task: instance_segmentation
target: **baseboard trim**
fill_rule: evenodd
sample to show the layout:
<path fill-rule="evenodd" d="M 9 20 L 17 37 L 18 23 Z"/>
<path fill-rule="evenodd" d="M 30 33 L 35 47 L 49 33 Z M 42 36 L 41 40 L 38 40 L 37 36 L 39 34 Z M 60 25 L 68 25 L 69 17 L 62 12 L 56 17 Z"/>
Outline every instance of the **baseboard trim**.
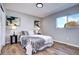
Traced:
<path fill-rule="evenodd" d="M 65 42 L 60 41 L 56 40 L 53 41 L 58 42 L 64 44 L 75 47 L 79 48 L 79 46 L 77 45 L 72 44 Z"/>

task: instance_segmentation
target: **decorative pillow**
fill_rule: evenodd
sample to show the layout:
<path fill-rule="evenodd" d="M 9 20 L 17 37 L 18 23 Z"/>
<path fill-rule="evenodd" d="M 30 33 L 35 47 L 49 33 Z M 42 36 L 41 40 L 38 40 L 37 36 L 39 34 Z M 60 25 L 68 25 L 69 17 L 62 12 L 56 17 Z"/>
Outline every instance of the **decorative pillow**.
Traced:
<path fill-rule="evenodd" d="M 29 36 L 30 35 L 34 35 L 34 31 L 33 30 L 29 30 L 31 31 L 28 31 Z"/>
<path fill-rule="evenodd" d="M 21 31 L 19 37 L 19 38 L 24 35 L 29 35 L 27 31 Z"/>
<path fill-rule="evenodd" d="M 28 35 L 28 32 L 26 31 L 21 31 L 21 35 Z"/>

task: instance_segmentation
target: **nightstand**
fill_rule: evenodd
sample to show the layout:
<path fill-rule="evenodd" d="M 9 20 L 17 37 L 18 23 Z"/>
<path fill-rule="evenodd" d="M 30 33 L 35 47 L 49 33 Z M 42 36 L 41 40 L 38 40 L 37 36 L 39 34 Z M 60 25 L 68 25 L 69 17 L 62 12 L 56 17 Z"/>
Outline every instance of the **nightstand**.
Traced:
<path fill-rule="evenodd" d="M 11 44 L 15 43 L 16 45 L 17 41 L 17 35 L 10 35 L 10 42 Z"/>

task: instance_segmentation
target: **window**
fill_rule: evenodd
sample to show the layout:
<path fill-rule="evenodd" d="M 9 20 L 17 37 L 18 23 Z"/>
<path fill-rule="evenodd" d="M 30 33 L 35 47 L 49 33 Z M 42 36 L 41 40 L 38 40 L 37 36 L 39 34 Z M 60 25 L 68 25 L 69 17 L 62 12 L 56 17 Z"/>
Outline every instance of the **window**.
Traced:
<path fill-rule="evenodd" d="M 74 21 L 78 23 L 79 21 L 79 14 L 75 14 L 73 15 L 69 15 L 68 18 L 69 23 L 70 21 Z"/>
<path fill-rule="evenodd" d="M 67 16 L 65 16 L 57 18 L 56 22 L 57 21 L 56 27 L 59 28 L 64 28 L 64 24 L 68 21 L 65 20 L 67 20 Z"/>
<path fill-rule="evenodd" d="M 69 15 L 61 17 L 56 18 L 56 28 L 62 28 L 66 27 L 70 28 L 79 27 L 79 13 L 77 14 Z"/>

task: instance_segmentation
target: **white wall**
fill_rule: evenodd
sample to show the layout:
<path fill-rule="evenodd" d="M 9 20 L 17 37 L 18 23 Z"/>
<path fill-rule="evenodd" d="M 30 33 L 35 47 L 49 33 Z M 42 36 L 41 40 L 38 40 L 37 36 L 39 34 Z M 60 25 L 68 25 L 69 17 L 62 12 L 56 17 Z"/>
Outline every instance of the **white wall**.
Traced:
<path fill-rule="evenodd" d="M 35 29 L 34 28 L 34 20 L 39 20 L 39 18 L 32 16 L 21 13 L 9 10 L 7 10 L 7 15 L 19 17 L 21 21 L 20 26 L 18 26 L 15 32 L 16 32 L 16 34 L 21 31 L 26 31 Z M 9 38 L 10 34 L 10 30 L 11 29 L 7 28 L 6 34 Z"/>
<path fill-rule="evenodd" d="M 54 37 L 54 40 L 58 41 L 63 42 L 74 45 L 74 46 L 78 46 L 79 48 L 79 29 L 74 28 L 76 29 L 67 29 L 65 28 L 61 29 L 57 29 L 56 26 L 56 17 L 65 16 L 63 15 L 74 13 L 78 13 L 79 11 L 79 5 L 77 6 L 75 6 L 73 7 L 62 11 L 49 16 L 42 19 L 41 22 L 41 27 L 43 34 L 48 35 L 50 35 Z"/>

